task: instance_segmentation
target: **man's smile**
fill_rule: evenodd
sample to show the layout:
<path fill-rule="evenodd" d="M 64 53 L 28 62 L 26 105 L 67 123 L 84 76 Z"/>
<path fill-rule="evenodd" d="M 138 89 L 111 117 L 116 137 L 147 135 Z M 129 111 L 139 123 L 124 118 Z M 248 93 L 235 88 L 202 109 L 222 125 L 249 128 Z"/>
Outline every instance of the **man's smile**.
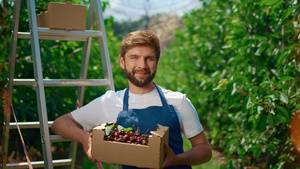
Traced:
<path fill-rule="evenodd" d="M 135 70 L 134 69 L 133 74 L 137 74 L 139 76 L 145 76 L 150 74 L 150 71 L 146 69 L 144 70 Z"/>

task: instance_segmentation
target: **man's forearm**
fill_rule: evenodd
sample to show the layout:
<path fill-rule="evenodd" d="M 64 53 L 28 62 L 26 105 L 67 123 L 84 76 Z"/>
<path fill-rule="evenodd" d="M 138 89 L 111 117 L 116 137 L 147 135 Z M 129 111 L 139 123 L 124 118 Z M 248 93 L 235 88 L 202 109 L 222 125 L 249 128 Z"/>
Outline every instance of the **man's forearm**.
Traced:
<path fill-rule="evenodd" d="M 96 161 L 92 155 L 91 152 L 91 134 L 87 131 L 84 130 L 80 128 L 80 126 L 72 116 L 70 113 L 65 115 L 64 115 L 55 120 L 52 125 L 52 131 L 57 134 L 60 135 L 66 139 L 67 139 L 78 142 L 82 144 L 85 152 L 87 156 L 91 161 L 96 162 Z"/>
<path fill-rule="evenodd" d="M 165 145 L 166 157 L 164 161 L 164 163 L 162 167 L 165 168 L 171 166 L 185 165 L 189 166 L 202 164 L 209 161 L 212 157 L 212 153 L 210 145 L 206 137 L 204 132 L 202 132 L 197 135 L 189 139 L 192 145 L 192 147 L 190 150 L 177 155 L 174 154 L 174 153 L 166 143 Z"/>
<path fill-rule="evenodd" d="M 52 130 L 55 134 L 60 135 L 66 139 L 67 139 L 81 143 L 82 143 L 87 140 L 83 140 L 89 137 L 89 133 L 86 131 L 82 130 L 74 120 L 71 114 L 67 114 L 65 115 L 64 115 L 55 120 L 52 125 Z"/>
<path fill-rule="evenodd" d="M 198 144 L 188 151 L 183 153 L 179 154 L 176 156 L 177 160 L 176 160 L 178 164 L 176 165 L 189 165 L 189 166 L 202 164 L 207 162 L 211 160 L 212 154 L 210 146 L 206 144 Z"/>

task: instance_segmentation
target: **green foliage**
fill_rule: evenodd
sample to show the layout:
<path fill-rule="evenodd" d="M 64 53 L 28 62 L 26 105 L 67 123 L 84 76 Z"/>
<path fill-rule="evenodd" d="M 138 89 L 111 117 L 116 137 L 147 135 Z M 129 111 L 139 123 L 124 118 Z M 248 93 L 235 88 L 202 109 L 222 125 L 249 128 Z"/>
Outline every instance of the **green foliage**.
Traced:
<path fill-rule="evenodd" d="M 251 165 L 263 168 L 296 168 L 299 162 L 294 153 L 289 134 L 289 124 L 295 110 L 300 108 L 299 95 L 300 48 L 299 41 L 299 2 L 287 0 L 236 1 L 204 0 L 203 8 L 184 15 L 184 27 L 174 32 L 176 39 L 165 52 L 161 59 L 155 81 L 162 86 L 185 93 L 195 106 L 201 121 L 207 131 L 207 135 L 212 145 L 220 148 L 226 153 L 227 163 L 221 168 L 244 168 Z M 45 78 L 79 78 L 83 42 L 73 42 L 40 40 L 41 52 Z M 8 59 L 9 53 L 13 6 L 13 0 L 5 0 L 0 2 L 1 14 L 0 40 L 5 43 L 0 45 L 0 72 L 1 92 L 6 81 L 8 70 Z M 50 121 L 61 115 L 72 111 L 75 107 L 77 88 L 73 87 L 46 88 L 45 94 Z M 35 92 L 35 88 L 31 86 L 15 86 L 13 94 L 13 103 L 18 121 L 38 121 Z M 127 82 L 119 65 L 119 58 L 120 36 L 115 36 L 112 27 L 114 22 L 112 17 L 105 20 L 107 37 L 116 90 L 122 89 L 127 86 Z M 15 78 L 33 78 L 33 69 L 30 42 L 23 39 L 18 41 L 16 68 Z M 95 39 L 92 46 L 90 62 L 88 70 L 88 78 L 95 79 L 103 76 L 99 47 Z M 86 87 L 84 104 L 104 93 L 106 89 L 99 87 Z M 26 1 L 22 1 L 22 10 L 19 31 L 28 31 L 28 23 L 26 9 Z M 10 148 L 16 147 L 18 134 L 11 131 L 11 138 L 16 138 Z M 45 9 L 48 1 L 38 1 L 36 5 Z M 37 139 L 29 143 L 29 146 L 37 146 L 41 140 Z M 32 138 L 36 137 L 35 132 L 25 133 L 25 137 Z M 73 0 L 74 4 L 87 4 L 87 1 Z M 85 168 L 89 168 L 91 164 L 85 163 Z"/>
<path fill-rule="evenodd" d="M 227 155 L 227 163 L 221 168 L 244 168 L 248 166 L 258 166 L 264 168 L 295 168 L 299 161 L 296 157 L 289 134 L 289 126 L 292 115 L 300 107 L 299 96 L 300 75 L 299 50 L 299 6 L 298 2 L 278 0 L 250 1 L 225 1 L 214 0 L 210 1 L 203 1 L 203 8 L 194 11 L 185 15 L 183 28 L 174 32 L 176 39 L 166 51 L 162 57 L 156 79 L 157 83 L 168 88 L 186 93 L 196 107 L 201 121 L 207 131 L 207 135 L 212 145 L 220 147 Z"/>
<path fill-rule="evenodd" d="M 44 78 L 55 79 L 79 79 L 84 42 L 64 41 L 40 40 L 41 58 Z M 0 66 L 1 98 L 2 93 L 5 89 L 6 80 L 8 76 L 9 53 L 13 18 L 13 9 L 14 1 L 10 0 L 5 0 L 0 3 L 1 11 L 1 34 L 0 39 L 2 43 L 0 46 Z M 76 108 L 77 91 L 78 87 L 50 87 L 45 89 L 45 94 L 48 116 L 48 120 L 51 121 L 64 114 L 68 113 Z M 14 86 L 12 102 L 18 120 L 23 122 L 38 121 L 36 94 L 34 86 Z M 111 26 L 113 22 L 113 18 L 109 18 L 105 20 L 106 32 L 108 46 L 110 46 L 109 51 L 113 72 L 117 79 L 115 82 L 116 89 L 124 88 L 127 84 L 127 81 L 123 75 L 123 71 L 119 65 L 119 55 L 120 37 L 115 36 Z M 30 40 L 26 39 L 18 39 L 16 64 L 14 74 L 15 78 L 27 78 L 34 79 Z M 93 39 L 89 63 L 87 79 L 98 79 L 103 77 L 100 49 L 98 39 Z M 21 11 L 20 16 L 19 31 L 24 32 L 28 32 L 28 17 L 26 1 L 21 1 Z M 107 90 L 103 87 L 86 87 L 84 104 L 101 95 Z M 14 130 L 10 131 L 11 138 L 8 152 L 11 152 L 19 143 L 18 133 Z M 27 143 L 28 147 L 34 146 L 41 152 L 40 139 L 35 139 L 31 142 Z M 23 132 L 23 137 L 34 138 L 38 138 L 37 132 L 28 132 L 29 129 Z M 39 1 L 35 3 L 37 7 L 46 9 L 49 1 Z M 88 1 L 73 0 L 72 3 L 77 4 L 87 5 Z M 108 4 L 105 0 L 102 4 L 103 11 Z M 1 116 L 0 121 L 3 121 L 3 116 Z M 2 101 L 0 107 L 3 109 Z M 87 7 L 87 16 L 88 14 L 88 6 Z M 53 1 L 61 2 L 60 0 Z"/>

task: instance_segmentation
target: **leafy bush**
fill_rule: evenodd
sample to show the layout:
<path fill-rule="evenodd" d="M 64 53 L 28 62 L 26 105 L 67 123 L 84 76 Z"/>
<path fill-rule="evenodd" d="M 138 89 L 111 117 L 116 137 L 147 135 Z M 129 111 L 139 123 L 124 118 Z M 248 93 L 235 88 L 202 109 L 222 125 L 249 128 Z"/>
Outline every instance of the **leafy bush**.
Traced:
<path fill-rule="evenodd" d="M 295 110 L 300 108 L 299 97 L 300 48 L 299 43 L 299 2 L 288 0 L 236 1 L 204 0 L 202 8 L 185 15 L 183 28 L 174 32 L 176 39 L 162 57 L 155 81 L 161 86 L 186 93 L 197 109 L 200 119 L 206 130 L 207 135 L 212 145 L 222 149 L 226 155 L 227 162 L 222 168 L 243 168 L 250 165 L 265 168 L 296 168 L 299 162 L 292 146 L 289 134 L 289 124 Z M 43 40 L 41 44 L 44 77 L 55 78 L 78 78 L 80 69 L 77 63 L 81 63 L 82 47 L 82 42 L 57 42 Z M 69 87 L 65 88 L 46 88 L 47 109 L 50 121 L 57 117 L 74 109 L 76 98 L 76 88 Z M 1 3 L 1 18 L 1 41 L 7 43 L 0 45 L 0 67 L 1 73 L 0 80 L 2 89 L 7 78 L 10 34 L 11 29 L 13 1 L 6 0 Z M 18 87 L 14 88 L 13 103 L 17 117 L 21 121 L 34 121 L 38 120 L 34 87 Z M 111 28 L 113 17 L 105 20 L 108 43 L 116 90 L 124 88 L 127 84 L 119 64 L 118 58 L 120 37 L 115 37 Z M 27 39 L 18 41 L 16 69 L 15 77 L 22 78 L 33 78 L 32 58 L 30 44 Z M 102 76 L 99 49 L 96 42 L 92 48 L 88 78 L 98 78 Z M 87 87 L 85 103 L 102 94 L 105 89 L 94 87 Z M 19 31 L 28 31 L 27 12 L 23 9 L 20 18 L 21 22 Z M 37 2 L 37 6 L 45 8 L 48 1 Z M 34 132 L 29 132 L 23 137 L 36 138 Z M 11 144 L 16 144 L 17 134 L 12 132 L 11 138 L 16 138 Z M 37 139 L 28 146 L 36 146 L 41 140 Z M 72 3 L 86 3 L 86 1 L 76 1 Z M 22 7 L 26 7 L 26 1 L 22 1 Z M 16 146 L 10 145 L 11 149 Z"/>
<path fill-rule="evenodd" d="M 40 40 L 41 56 L 43 72 L 44 78 L 55 79 L 78 79 L 80 74 L 81 62 L 84 42 L 64 41 Z M 77 91 L 77 87 L 49 87 L 45 89 L 45 94 L 48 116 L 48 120 L 51 121 L 64 114 L 68 113 L 76 108 Z M 10 0 L 5 0 L 0 3 L 1 11 L 1 33 L 0 37 L 1 41 L 6 43 L 0 45 L 0 66 L 1 74 L 0 79 L 1 85 L 1 102 L 8 76 L 9 53 L 11 38 L 10 39 L 13 17 L 13 9 L 14 1 Z M 12 102 L 17 118 L 19 122 L 39 121 L 36 99 L 36 92 L 34 86 L 14 86 Z M 32 57 L 30 40 L 26 39 L 18 39 L 16 63 L 15 68 L 15 78 L 34 79 L 33 70 Z M 119 74 L 123 75 L 123 71 L 119 67 L 118 56 L 119 52 L 120 38 L 115 36 L 111 26 L 113 22 L 113 18 L 109 18 L 105 20 L 107 40 L 113 70 L 113 74 L 117 74 L 117 80 L 115 81 L 116 89 L 125 87 L 127 82 L 125 78 L 118 78 Z M 93 79 L 103 78 L 103 75 L 99 44 L 97 39 L 93 39 L 87 77 Z M 36 130 L 27 129 L 22 133 L 28 147 L 34 147 L 41 151 L 41 144 L 40 139 L 28 139 L 31 138 L 40 138 Z M 21 8 L 19 28 L 19 32 L 28 32 L 28 18 L 26 1 L 21 1 Z M 86 87 L 84 104 L 104 93 L 105 87 Z M 9 153 L 14 153 L 16 147 L 21 148 L 18 134 L 16 130 L 10 130 Z M 46 9 L 49 1 L 40 1 L 35 3 L 37 7 Z M 79 4 L 88 5 L 88 1 L 73 0 L 72 4 Z M 102 2 L 103 11 L 108 4 L 107 2 Z M 1 125 L 3 125 L 3 114 L 0 118 Z M 3 109 L 3 102 L 0 103 L 1 109 Z M 59 0 L 50 0 L 52 1 L 62 2 Z M 0 144 L 3 142 L 0 139 Z M 87 14 L 88 16 L 88 7 Z"/>
<path fill-rule="evenodd" d="M 185 15 L 183 28 L 174 32 L 176 39 L 166 51 L 161 60 L 156 81 L 163 86 L 186 93 L 197 109 L 201 121 L 207 131 L 207 135 L 213 146 L 220 147 L 226 154 L 227 163 L 221 168 L 243 168 L 247 166 L 258 166 L 264 168 L 295 168 L 299 162 L 293 148 L 289 134 L 289 126 L 291 118 L 296 109 L 300 108 L 299 97 L 300 72 L 299 53 L 299 6 L 298 2 L 277 0 L 249 1 L 225 1 L 214 0 L 203 2 L 202 8 Z"/>

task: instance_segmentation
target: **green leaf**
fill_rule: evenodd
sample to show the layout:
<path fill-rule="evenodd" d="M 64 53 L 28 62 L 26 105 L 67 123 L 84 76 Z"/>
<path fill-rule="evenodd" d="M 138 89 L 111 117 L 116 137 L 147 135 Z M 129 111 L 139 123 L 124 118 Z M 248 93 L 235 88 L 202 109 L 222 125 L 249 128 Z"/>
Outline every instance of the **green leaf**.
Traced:
<path fill-rule="evenodd" d="M 259 85 L 265 88 L 266 87 L 270 87 L 271 83 L 272 84 L 274 83 L 271 81 L 264 81 Z"/>
<path fill-rule="evenodd" d="M 275 126 L 273 116 L 270 112 L 267 117 L 268 122 L 271 127 L 274 128 Z"/>
<path fill-rule="evenodd" d="M 252 122 L 255 126 L 256 121 L 255 117 L 256 116 L 252 115 L 248 118 L 248 122 Z"/>
<path fill-rule="evenodd" d="M 227 79 L 222 79 L 218 82 L 218 86 L 212 90 L 217 90 L 222 89 L 222 87 L 227 85 L 229 82 L 229 80 Z"/>
<path fill-rule="evenodd" d="M 269 98 L 273 100 L 271 101 L 275 101 L 276 99 L 275 95 L 271 94 L 273 95 L 269 95 L 265 96 L 265 98 Z"/>
<path fill-rule="evenodd" d="M 271 70 L 271 71 L 274 75 L 279 76 L 278 72 L 276 71 L 278 70 L 272 69 Z"/>
<path fill-rule="evenodd" d="M 250 97 L 251 96 L 248 96 L 244 98 L 243 103 L 243 112 L 247 112 L 248 107 L 247 109 L 247 107 L 248 101 Z"/>
<path fill-rule="evenodd" d="M 222 91 L 219 97 L 218 103 L 221 104 L 226 96 L 227 96 L 228 91 L 227 90 L 223 90 L 225 91 Z"/>
<path fill-rule="evenodd" d="M 262 152 L 260 146 L 258 145 L 254 145 L 253 148 L 254 152 L 253 150 L 253 154 L 255 158 L 259 158 Z"/>
<path fill-rule="evenodd" d="M 246 103 L 246 108 L 249 109 L 251 107 L 253 107 L 252 100 L 251 102 L 251 98 L 252 97 L 248 96 L 247 105 Z"/>
<path fill-rule="evenodd" d="M 262 0 L 261 3 L 263 5 L 270 6 L 275 4 L 281 1 L 284 1 L 282 0 Z"/>
<path fill-rule="evenodd" d="M 277 106 L 277 109 L 279 114 L 287 119 L 289 119 L 289 114 L 288 110 L 281 106 Z"/>
<path fill-rule="evenodd" d="M 289 7 L 286 11 L 285 15 L 282 20 L 284 20 L 289 16 L 290 16 L 292 12 L 296 7 Z"/>
<path fill-rule="evenodd" d="M 290 99 L 290 101 L 289 99 L 290 104 L 294 104 L 295 103 L 299 100 L 300 100 L 300 95 L 299 95 L 295 97 Z"/>
<path fill-rule="evenodd" d="M 231 93 L 229 94 L 234 95 L 236 91 L 236 83 L 233 83 L 231 90 Z"/>
<path fill-rule="evenodd" d="M 133 128 L 129 127 L 127 128 L 126 128 L 121 129 L 125 131 L 126 132 L 135 130 Z"/>
<path fill-rule="evenodd" d="M 281 92 L 280 91 L 280 95 L 279 100 L 287 104 L 288 104 L 289 100 L 289 98 L 285 93 Z"/>
<path fill-rule="evenodd" d="M 229 93 L 230 91 L 230 94 L 228 94 L 227 101 L 228 107 L 229 107 L 233 104 L 234 98 L 233 94 L 234 94 L 236 90 L 235 87 L 235 83 L 231 82 L 227 85 L 227 89 Z"/>
<path fill-rule="evenodd" d="M 295 79 L 295 77 L 285 76 L 281 78 L 280 77 L 280 82 L 282 82 L 291 81 L 289 80 L 294 81 Z"/>
<path fill-rule="evenodd" d="M 257 87 L 261 90 L 258 91 L 261 91 L 263 95 L 266 95 L 267 93 L 265 89 L 261 86 L 259 86 Z"/>
<path fill-rule="evenodd" d="M 263 109 L 264 111 L 264 108 L 263 107 L 259 105 L 258 107 L 257 105 L 257 111 L 259 115 Z"/>
<path fill-rule="evenodd" d="M 287 154 L 282 154 L 281 157 L 280 155 L 278 159 L 286 159 L 287 158 Z"/>
<path fill-rule="evenodd" d="M 281 4 L 282 4 L 283 0 L 279 0 L 279 1 L 274 4 L 273 4 L 271 8 L 274 9 L 278 8 Z"/>
<path fill-rule="evenodd" d="M 259 126 L 257 126 L 260 131 L 264 131 L 266 128 L 267 124 L 266 119 L 267 121 L 267 117 L 265 113 L 263 113 L 259 116 L 258 121 L 257 125 Z"/>
<path fill-rule="evenodd" d="M 120 131 L 124 129 L 124 127 L 120 125 L 117 125 L 117 129 Z"/>
<path fill-rule="evenodd" d="M 107 125 L 105 128 L 105 135 L 109 135 L 112 129 L 112 126 L 111 125 Z"/>
<path fill-rule="evenodd" d="M 227 99 L 228 103 L 227 101 L 228 107 L 231 107 L 232 103 L 233 105 L 234 100 L 234 96 L 230 95 L 228 95 L 228 101 Z"/>
<path fill-rule="evenodd" d="M 280 122 L 279 117 L 278 119 L 277 115 L 273 115 L 272 118 L 273 116 L 273 121 L 275 126 Z"/>

